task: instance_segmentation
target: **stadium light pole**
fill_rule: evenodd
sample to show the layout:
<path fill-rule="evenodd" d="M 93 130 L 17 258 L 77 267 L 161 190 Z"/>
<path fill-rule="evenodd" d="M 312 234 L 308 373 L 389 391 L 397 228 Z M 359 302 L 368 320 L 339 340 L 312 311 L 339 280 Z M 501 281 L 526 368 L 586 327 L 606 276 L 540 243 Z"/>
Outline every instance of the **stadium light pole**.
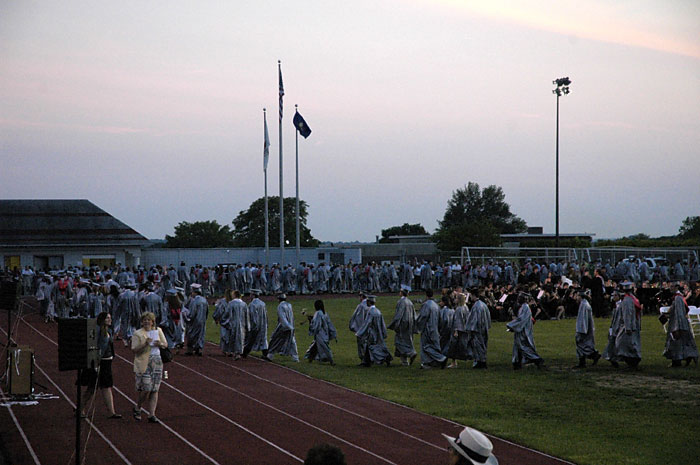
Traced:
<path fill-rule="evenodd" d="M 563 95 L 568 95 L 570 92 L 569 87 L 572 81 L 567 77 L 554 79 L 553 83 L 557 86 L 552 92 L 557 95 L 556 106 L 556 208 L 555 216 L 556 230 L 556 244 L 557 249 L 560 245 L 559 222 L 559 98 Z"/>

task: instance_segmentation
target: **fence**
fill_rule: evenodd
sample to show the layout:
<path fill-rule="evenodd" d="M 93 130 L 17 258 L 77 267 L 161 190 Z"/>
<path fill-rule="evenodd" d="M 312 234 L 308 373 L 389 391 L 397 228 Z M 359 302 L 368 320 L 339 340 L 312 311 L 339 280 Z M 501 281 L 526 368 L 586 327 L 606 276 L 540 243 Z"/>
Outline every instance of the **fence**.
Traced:
<path fill-rule="evenodd" d="M 633 248 L 629 247 L 571 248 L 525 247 L 463 247 L 460 256 L 451 257 L 455 260 L 459 260 L 462 265 L 466 263 L 483 264 L 491 260 L 501 262 L 506 260 L 521 263 L 527 258 L 539 263 L 546 262 L 574 261 L 597 262 L 614 264 L 623 259 L 633 256 L 640 259 L 647 258 L 664 259 L 672 264 L 679 260 L 688 264 L 698 261 L 698 249 L 658 248 Z"/>

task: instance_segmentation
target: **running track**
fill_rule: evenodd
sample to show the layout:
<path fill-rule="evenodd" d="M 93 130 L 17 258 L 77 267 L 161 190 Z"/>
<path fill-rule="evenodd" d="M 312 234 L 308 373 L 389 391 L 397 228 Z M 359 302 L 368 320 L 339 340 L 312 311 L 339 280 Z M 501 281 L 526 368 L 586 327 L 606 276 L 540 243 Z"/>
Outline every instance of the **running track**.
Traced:
<path fill-rule="evenodd" d="M 220 356 L 216 345 L 207 345 L 204 357 L 180 357 L 166 366 L 170 378 L 161 385 L 157 414 L 161 424 L 138 423 L 130 416 L 134 395 L 131 352 L 118 340 L 114 346 L 117 354 L 113 363 L 115 408 L 125 416 L 119 420 L 107 419 L 102 397 L 97 393 L 93 410 L 83 425 L 84 464 L 302 464 L 308 449 L 320 441 L 335 444 L 344 451 L 348 464 L 446 464 L 446 442 L 440 433 L 457 436 L 462 425 L 306 376 L 287 368 L 255 358 L 236 361 Z M 35 382 L 48 388 L 35 387 L 35 392 L 51 393 L 59 398 L 40 400 L 37 406 L 15 405 L 0 409 L 0 435 L 11 464 L 73 464 L 75 419 L 73 414 L 76 372 L 58 372 L 57 326 L 44 324 L 37 314 L 26 314 L 13 330 L 13 338 L 19 345 L 28 345 L 35 350 Z M 491 436 L 498 461 L 503 465 L 556 464 L 569 463 Z M 7 338 L 7 314 L 0 311 L 0 340 L 4 348 Z"/>

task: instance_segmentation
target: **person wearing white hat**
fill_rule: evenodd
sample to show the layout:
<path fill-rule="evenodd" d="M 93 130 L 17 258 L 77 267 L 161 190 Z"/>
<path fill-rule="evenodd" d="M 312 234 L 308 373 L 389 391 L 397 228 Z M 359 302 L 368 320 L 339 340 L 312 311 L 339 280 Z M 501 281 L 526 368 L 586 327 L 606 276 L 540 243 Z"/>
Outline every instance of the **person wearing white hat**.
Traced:
<path fill-rule="evenodd" d="M 465 427 L 456 438 L 443 434 L 450 445 L 449 449 L 450 455 L 448 464 L 452 465 L 498 465 L 498 460 L 492 452 L 493 446 L 490 440 L 482 433 L 470 427 Z"/>

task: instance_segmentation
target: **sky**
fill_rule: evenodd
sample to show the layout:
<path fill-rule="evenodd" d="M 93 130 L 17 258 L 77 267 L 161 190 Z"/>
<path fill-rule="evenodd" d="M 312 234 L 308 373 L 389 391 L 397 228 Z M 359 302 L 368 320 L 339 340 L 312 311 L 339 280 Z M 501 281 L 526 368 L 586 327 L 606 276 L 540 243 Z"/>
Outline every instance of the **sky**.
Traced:
<path fill-rule="evenodd" d="M 180 222 L 216 220 L 226 225 L 264 193 L 263 152 L 263 108 L 267 109 L 270 143 L 268 195 L 279 195 L 278 59 L 281 63 L 285 91 L 282 130 L 284 197 L 295 196 L 295 130 L 292 124 L 295 103 L 313 131 L 308 139 L 299 139 L 299 191 L 309 206 L 308 223 L 314 237 L 323 241 L 373 241 L 383 228 L 417 222 L 433 233 L 453 192 L 470 182 L 501 186 L 513 213 L 549 234 L 555 231 L 556 97 L 552 80 L 568 75 L 572 92 L 559 100 L 560 226 L 561 233 L 594 233 L 598 239 L 642 233 L 655 237 L 676 234 L 685 217 L 700 215 L 700 4 L 697 0 L 481 1 L 453 0 L 257 1 L 77 1 L 45 2 L 0 0 L 0 199 L 88 199 L 150 239 L 163 239 Z"/>

